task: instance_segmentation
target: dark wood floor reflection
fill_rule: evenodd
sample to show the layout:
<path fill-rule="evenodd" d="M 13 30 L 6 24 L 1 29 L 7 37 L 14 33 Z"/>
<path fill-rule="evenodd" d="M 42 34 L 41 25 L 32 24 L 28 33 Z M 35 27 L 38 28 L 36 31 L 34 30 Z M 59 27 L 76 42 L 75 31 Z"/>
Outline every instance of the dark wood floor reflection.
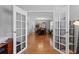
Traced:
<path fill-rule="evenodd" d="M 50 42 L 51 39 L 50 38 L 48 35 L 35 35 L 33 32 L 32 34 L 28 36 L 28 46 L 27 50 L 22 53 L 27 54 L 59 54 L 59 52 L 58 52 L 51 47 Z"/>

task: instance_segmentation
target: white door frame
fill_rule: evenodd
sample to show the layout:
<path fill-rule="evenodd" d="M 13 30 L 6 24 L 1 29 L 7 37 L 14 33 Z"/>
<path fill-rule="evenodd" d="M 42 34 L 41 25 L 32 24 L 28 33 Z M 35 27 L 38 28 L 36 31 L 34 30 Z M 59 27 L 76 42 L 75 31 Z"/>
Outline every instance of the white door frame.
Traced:
<path fill-rule="evenodd" d="M 13 26 L 14 28 L 13 28 L 13 38 L 14 40 L 13 40 L 13 44 L 15 44 L 15 45 L 13 45 L 13 47 L 17 47 L 15 46 L 16 45 L 16 42 L 15 41 L 16 41 L 16 36 L 15 33 L 16 33 L 16 28 L 15 25 L 16 25 L 15 19 L 16 19 L 16 16 L 13 16 L 14 19 L 13 19 L 13 24 L 14 24 L 14 26 Z M 22 53 L 27 48 L 27 25 L 26 25 L 26 46 L 25 49 L 22 50 L 22 51 L 20 51 L 19 53 Z M 13 6 L 13 11 L 20 11 L 20 12 L 23 11 L 22 9 L 19 8 L 17 8 L 17 6 Z M 56 41 L 54 40 L 55 38 L 53 37 L 53 48 L 55 48 L 57 50 L 55 47 L 54 42 Z M 36 11 L 36 12 L 52 12 L 53 13 L 53 11 Z M 65 52 L 69 53 L 69 44 L 67 44 L 68 47 L 67 48 L 68 51 Z M 13 49 L 13 52 L 14 54 L 17 53 L 15 52 L 16 51 L 16 49 Z M 26 13 L 26 16 L 27 16 L 27 12 L 25 10 L 24 13 Z M 16 12 L 13 12 L 13 15 L 15 15 Z M 53 28 L 55 26 L 53 21 Z M 35 11 L 29 11 L 29 12 L 35 12 Z M 54 33 L 54 29 L 53 29 L 53 33 L 56 34 Z M 27 20 L 26 20 L 26 24 L 27 24 Z M 69 17 L 68 17 L 68 20 L 69 20 Z M 66 41 L 69 42 L 69 40 Z M 52 14 L 54 16 L 54 14 Z M 28 18 L 26 17 L 26 19 Z M 69 14 L 68 15 L 69 16 Z M 19 9 L 19 10 L 18 9 Z M 69 28 L 69 27 L 68 27 Z M 53 35 L 54 36 L 54 35 Z"/>
<path fill-rule="evenodd" d="M 67 19 L 66 28 L 66 34 L 67 32 L 66 37 L 66 54 L 69 54 L 69 5 L 65 7 L 67 7 L 67 8 L 65 12 L 66 12 L 66 21 Z M 53 37 L 54 35 L 53 40 L 53 47 L 58 51 L 61 53 L 65 53 L 60 51 L 62 50 L 57 49 L 55 46 L 55 21 L 56 19 L 60 20 L 60 17 L 58 16 L 56 17 L 55 13 L 54 16 L 54 30 L 53 33 L 54 33 Z M 54 10 L 54 12 L 55 12 L 55 11 Z M 60 32 L 59 31 L 59 33 L 60 33 Z"/>
<path fill-rule="evenodd" d="M 13 45 L 14 43 L 15 45 L 12 46 L 15 47 L 16 47 L 15 44 L 16 46 L 16 41 L 15 43 L 16 39 L 16 34 L 15 36 L 16 30 L 16 26 L 15 28 L 16 22 L 15 21 L 16 17 L 17 16 L 13 16 Z M 19 10 L 17 9 L 22 9 L 16 6 L 13 6 L 13 10 L 13 15 L 15 15 L 16 12 L 14 12 L 15 11 L 21 11 L 23 10 Z M 23 12 L 26 13 L 26 17 L 28 13 L 29 12 L 49 12 L 53 13 L 53 11 L 29 11 L 28 12 L 26 11 Z M 27 24 L 26 27 L 26 45 L 25 49 L 24 49 L 18 53 L 22 53 L 27 47 Z M 13 49 L 13 53 L 16 54 L 16 49 Z M 26 25 L 27 23 L 27 17 L 26 18 Z M 53 17 L 53 14 L 52 15 Z M 53 47 L 54 49 L 54 46 Z"/>
<path fill-rule="evenodd" d="M 26 35 L 25 33 L 26 41 L 26 45 L 24 49 L 19 52 L 20 53 L 22 53 L 27 47 L 27 12 L 16 6 L 13 6 L 13 53 L 16 54 L 16 12 L 18 12 L 26 15 L 26 20 L 25 24 L 26 28 L 25 27 Z M 17 54 L 18 54 L 18 53 L 17 52 Z"/>

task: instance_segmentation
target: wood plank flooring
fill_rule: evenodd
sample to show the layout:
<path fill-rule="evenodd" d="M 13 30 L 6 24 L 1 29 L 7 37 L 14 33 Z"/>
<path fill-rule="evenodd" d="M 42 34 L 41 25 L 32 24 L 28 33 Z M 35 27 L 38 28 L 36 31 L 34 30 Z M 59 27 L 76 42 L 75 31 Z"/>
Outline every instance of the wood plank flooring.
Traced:
<path fill-rule="evenodd" d="M 49 35 L 35 35 L 35 33 L 33 33 L 29 35 L 28 38 L 28 48 L 21 54 L 59 54 L 59 52 L 52 48 L 51 44 L 50 43 L 51 39 L 50 39 Z"/>

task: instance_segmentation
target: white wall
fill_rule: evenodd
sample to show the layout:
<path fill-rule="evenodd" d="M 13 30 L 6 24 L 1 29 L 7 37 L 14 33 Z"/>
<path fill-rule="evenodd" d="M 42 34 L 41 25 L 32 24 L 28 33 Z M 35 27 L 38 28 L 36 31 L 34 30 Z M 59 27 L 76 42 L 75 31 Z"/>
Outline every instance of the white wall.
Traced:
<path fill-rule="evenodd" d="M 27 33 L 28 35 L 34 31 L 33 24 L 34 26 L 34 21 L 31 19 L 30 18 L 28 14 L 27 19 Z"/>
<path fill-rule="evenodd" d="M 5 5 L 7 6 L 3 5 L 5 6 L 0 5 L 0 36 L 5 36 L 12 37 L 12 29 L 13 25 L 12 27 L 13 23 L 13 21 L 12 23 L 13 19 L 12 15 L 13 17 L 12 12 L 12 6 L 9 6 Z"/>
<path fill-rule="evenodd" d="M 50 24 L 50 30 L 53 30 L 53 21 L 51 21 Z"/>
<path fill-rule="evenodd" d="M 70 8 L 70 20 L 79 20 L 79 5 L 71 5 Z"/>

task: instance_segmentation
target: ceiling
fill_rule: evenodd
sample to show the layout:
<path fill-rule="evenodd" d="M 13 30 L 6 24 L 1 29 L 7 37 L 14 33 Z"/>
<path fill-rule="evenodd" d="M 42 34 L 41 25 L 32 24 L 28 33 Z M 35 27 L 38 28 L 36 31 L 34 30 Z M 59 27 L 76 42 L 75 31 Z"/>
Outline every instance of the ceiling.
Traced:
<path fill-rule="evenodd" d="M 32 19 L 33 20 L 37 20 L 37 18 L 46 18 L 43 20 L 47 19 L 45 20 L 52 20 L 53 16 L 53 10 L 55 6 L 56 5 L 16 5 L 19 7 L 25 10 L 26 11 L 28 11 L 28 18 Z"/>
<path fill-rule="evenodd" d="M 15 5 L 25 10 L 25 11 L 32 12 L 36 12 L 43 11 L 46 12 L 44 11 L 52 12 L 53 12 L 53 11 L 55 7 L 60 8 L 58 7 L 63 7 L 65 5 Z M 13 9 L 12 6 L 13 5 L 1 5 L 0 7 L 5 8 L 11 11 Z"/>
<path fill-rule="evenodd" d="M 65 6 L 63 5 L 16 5 L 19 7 L 28 12 L 28 18 L 33 19 L 31 20 L 36 20 L 37 18 L 41 19 L 39 18 L 46 20 L 44 19 L 48 20 L 52 20 L 53 16 L 53 11 L 55 7 L 59 8 Z"/>
<path fill-rule="evenodd" d="M 33 20 L 52 20 L 53 16 L 53 13 L 49 12 L 28 12 L 28 18 L 32 19 Z"/>
<path fill-rule="evenodd" d="M 53 11 L 55 7 L 60 8 L 58 7 L 63 7 L 65 5 L 16 5 L 19 7 L 25 10 L 26 11 L 28 11 L 28 18 L 32 19 L 33 20 L 37 19 L 38 18 L 44 18 L 50 20 L 52 20 L 53 16 Z M 30 12 L 32 13 L 29 13 Z"/>
<path fill-rule="evenodd" d="M 27 11 L 53 11 L 53 7 L 55 6 L 52 5 L 19 5 L 17 6 Z"/>
<path fill-rule="evenodd" d="M 32 12 L 36 11 L 34 12 L 38 11 L 36 12 L 41 11 L 46 11 L 53 12 L 53 9 L 56 7 L 61 7 L 65 5 L 16 5 L 19 7 L 27 11 L 34 11 Z"/>

